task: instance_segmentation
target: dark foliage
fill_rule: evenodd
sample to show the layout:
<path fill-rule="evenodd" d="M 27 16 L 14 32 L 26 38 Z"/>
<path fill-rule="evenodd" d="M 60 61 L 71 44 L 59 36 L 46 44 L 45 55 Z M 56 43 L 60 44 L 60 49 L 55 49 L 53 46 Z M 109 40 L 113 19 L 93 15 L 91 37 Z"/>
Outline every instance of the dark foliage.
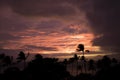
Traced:
<path fill-rule="evenodd" d="M 1 54 L 0 57 L 1 64 L 5 64 L 7 65 L 3 65 L 5 66 L 0 65 L 0 80 L 119 80 L 120 78 L 120 64 L 117 59 L 113 58 L 112 59 L 107 56 L 103 56 L 103 58 L 98 60 L 99 61 L 90 60 L 86 60 L 85 56 L 78 57 L 76 54 L 71 58 L 69 60 L 65 59 L 63 62 L 59 62 L 57 58 L 43 58 L 43 56 L 39 54 L 36 54 L 34 57 L 34 59 L 26 63 L 28 64 L 23 68 L 25 69 L 20 69 L 19 67 L 15 67 L 14 64 L 12 64 L 13 57 L 9 56 L 4 55 L 6 54 Z M 78 66 L 81 70 L 79 74 L 79 69 L 77 69 L 77 73 L 76 76 L 71 75 L 70 72 L 67 71 L 67 65 L 71 64 L 76 63 L 76 61 Z M 19 59 L 24 61 L 28 58 L 27 57 L 24 53 L 25 52 L 20 52 L 17 59 Z M 74 70 L 74 65 L 71 66 L 73 67 L 72 69 Z M 79 63 L 81 64 L 78 64 Z M 1 72 L 2 71 L 4 72 Z"/>
<path fill-rule="evenodd" d="M 95 80 L 120 80 L 120 64 L 117 65 L 112 67 L 106 68 L 108 69 L 103 69 L 97 72 L 95 76 Z"/>

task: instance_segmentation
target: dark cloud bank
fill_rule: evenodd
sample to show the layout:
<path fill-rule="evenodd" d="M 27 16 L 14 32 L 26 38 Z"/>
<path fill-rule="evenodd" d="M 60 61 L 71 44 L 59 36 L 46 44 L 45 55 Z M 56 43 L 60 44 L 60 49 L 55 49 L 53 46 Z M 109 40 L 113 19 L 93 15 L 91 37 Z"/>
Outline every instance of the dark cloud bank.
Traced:
<path fill-rule="evenodd" d="M 90 24 L 95 34 L 103 34 L 103 36 L 99 38 L 94 39 L 93 41 L 93 45 L 95 45 L 102 46 L 100 47 L 104 50 L 116 51 L 120 51 L 120 1 L 118 0 L 93 0 L 93 3 L 91 11 L 90 11 L 86 9 L 86 14 Z"/>

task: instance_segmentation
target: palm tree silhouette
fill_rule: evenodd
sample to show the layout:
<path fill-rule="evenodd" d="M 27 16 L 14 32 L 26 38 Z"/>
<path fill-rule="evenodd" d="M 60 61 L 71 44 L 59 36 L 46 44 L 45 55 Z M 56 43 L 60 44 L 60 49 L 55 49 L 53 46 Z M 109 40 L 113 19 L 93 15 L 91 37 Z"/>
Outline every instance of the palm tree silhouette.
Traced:
<path fill-rule="evenodd" d="M 87 50 L 84 51 L 84 44 L 78 44 L 77 49 L 75 49 L 79 52 L 82 51 L 83 55 L 81 57 L 81 69 L 82 67 L 84 71 L 87 72 L 87 62 L 84 56 L 84 52 L 90 53 L 89 52 L 91 51 Z"/>
<path fill-rule="evenodd" d="M 82 51 L 83 53 L 83 57 L 84 55 L 84 45 L 82 44 L 80 44 L 78 45 L 76 50 L 78 51 Z"/>
<path fill-rule="evenodd" d="M 22 61 L 24 62 L 24 67 L 25 69 L 26 61 L 27 57 L 28 59 L 29 53 L 26 55 L 25 54 L 23 51 L 19 51 L 21 52 L 19 53 L 17 58 L 18 62 L 17 60 L 18 63 Z"/>

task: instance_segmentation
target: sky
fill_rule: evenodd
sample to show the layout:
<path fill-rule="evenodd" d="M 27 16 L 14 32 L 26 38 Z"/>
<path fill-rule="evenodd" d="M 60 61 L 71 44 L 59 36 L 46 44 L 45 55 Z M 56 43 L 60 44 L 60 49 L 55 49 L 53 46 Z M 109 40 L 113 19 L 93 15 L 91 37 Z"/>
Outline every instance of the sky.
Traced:
<path fill-rule="evenodd" d="M 116 52 L 120 53 L 119 45 L 120 47 L 120 37 L 119 33 L 120 27 L 120 1 L 118 0 L 0 0 L 0 51 L 1 53 L 5 51 L 9 52 L 14 51 L 20 51 L 20 50 L 32 53 L 41 53 L 45 54 L 58 53 L 70 53 L 75 52 L 76 49 L 78 44 L 83 44 L 85 45 L 85 49 L 96 52 L 103 51 Z"/>

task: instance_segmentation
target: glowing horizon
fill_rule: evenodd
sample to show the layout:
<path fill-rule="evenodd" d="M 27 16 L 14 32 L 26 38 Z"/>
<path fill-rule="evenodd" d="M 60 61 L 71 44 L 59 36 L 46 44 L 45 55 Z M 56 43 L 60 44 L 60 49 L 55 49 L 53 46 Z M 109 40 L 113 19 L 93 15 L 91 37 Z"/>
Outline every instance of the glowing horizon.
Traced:
<path fill-rule="evenodd" d="M 44 35 L 45 33 L 47 32 L 37 32 L 45 36 L 42 36 L 36 35 L 33 37 L 34 36 L 22 36 L 23 34 L 25 35 L 27 33 L 28 34 L 28 32 L 27 32 L 25 33 L 19 33 L 15 34 L 16 36 L 20 36 L 21 34 L 22 39 L 21 39 L 18 41 L 8 41 L 12 43 L 10 44 L 6 44 L 8 45 L 4 46 L 4 49 L 22 49 L 27 52 L 34 53 L 41 53 L 45 54 L 56 53 L 70 53 L 75 52 L 76 49 L 78 44 L 82 44 L 80 43 L 84 44 L 85 48 L 85 50 L 96 51 L 100 51 L 100 47 L 98 46 L 92 46 L 92 41 L 95 37 L 93 33 L 89 33 L 75 34 L 62 34 L 55 32 L 56 33 L 51 33 L 50 35 Z M 41 46 L 45 46 L 46 49 L 45 50 L 43 49 L 44 50 L 40 49 L 45 47 L 39 47 Z M 38 31 L 32 30 L 27 30 L 30 31 L 35 32 L 35 33 Z M 13 44 L 14 43 L 16 44 Z M 49 50 L 46 50 L 47 49 Z"/>

